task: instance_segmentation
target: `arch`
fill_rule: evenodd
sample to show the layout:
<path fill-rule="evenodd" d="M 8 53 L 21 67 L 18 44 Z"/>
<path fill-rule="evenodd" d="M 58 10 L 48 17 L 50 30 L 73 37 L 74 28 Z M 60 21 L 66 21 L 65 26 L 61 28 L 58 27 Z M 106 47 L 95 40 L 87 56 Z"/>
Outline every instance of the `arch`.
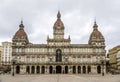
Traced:
<path fill-rule="evenodd" d="M 65 66 L 65 74 L 69 73 L 68 72 L 68 66 Z"/>
<path fill-rule="evenodd" d="M 41 73 L 44 74 L 45 72 L 45 66 L 42 66 L 41 69 Z"/>
<path fill-rule="evenodd" d="M 51 65 L 49 68 L 49 73 L 52 74 L 53 72 L 53 67 Z"/>
<path fill-rule="evenodd" d="M 97 66 L 97 73 L 100 74 L 101 72 L 101 66 Z"/>
<path fill-rule="evenodd" d="M 30 66 L 27 66 L 26 69 L 26 73 L 28 73 L 29 75 L 30 71 Z"/>
<path fill-rule="evenodd" d="M 56 52 L 56 62 L 62 62 L 62 51 L 59 49 L 57 49 Z"/>
<path fill-rule="evenodd" d="M 73 66 L 73 74 L 77 73 L 76 72 L 76 66 Z"/>
<path fill-rule="evenodd" d="M 83 74 L 87 73 L 86 72 L 86 67 L 84 65 L 82 69 L 83 69 Z"/>
<path fill-rule="evenodd" d="M 78 66 L 78 73 L 81 73 L 81 66 Z"/>
<path fill-rule="evenodd" d="M 91 66 L 89 66 L 87 68 L 89 74 L 91 71 Z"/>
<path fill-rule="evenodd" d="M 39 74 L 40 72 L 40 66 L 37 66 L 36 69 L 36 73 Z"/>
<path fill-rule="evenodd" d="M 56 71 L 57 75 L 58 73 L 62 73 L 62 67 L 60 66 L 56 66 Z"/>
<path fill-rule="evenodd" d="M 31 69 L 31 73 L 34 74 L 35 72 L 35 66 L 32 66 Z"/>
<path fill-rule="evenodd" d="M 16 67 L 16 74 L 19 74 L 20 72 L 20 66 L 18 64 Z"/>

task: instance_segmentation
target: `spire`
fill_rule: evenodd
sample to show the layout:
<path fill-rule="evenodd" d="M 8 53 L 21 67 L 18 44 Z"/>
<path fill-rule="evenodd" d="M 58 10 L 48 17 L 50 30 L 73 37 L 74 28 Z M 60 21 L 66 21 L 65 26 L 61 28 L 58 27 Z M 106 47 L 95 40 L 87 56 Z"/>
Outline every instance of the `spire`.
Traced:
<path fill-rule="evenodd" d="M 57 18 L 60 19 L 61 17 L 61 15 L 59 11 L 58 10 Z"/>
<path fill-rule="evenodd" d="M 21 19 L 21 24 L 19 26 L 21 30 L 21 27 L 24 28 L 23 21 Z"/>
<path fill-rule="evenodd" d="M 97 24 L 95 19 L 93 27 L 95 31 L 96 30 L 97 30 L 98 25 Z"/>

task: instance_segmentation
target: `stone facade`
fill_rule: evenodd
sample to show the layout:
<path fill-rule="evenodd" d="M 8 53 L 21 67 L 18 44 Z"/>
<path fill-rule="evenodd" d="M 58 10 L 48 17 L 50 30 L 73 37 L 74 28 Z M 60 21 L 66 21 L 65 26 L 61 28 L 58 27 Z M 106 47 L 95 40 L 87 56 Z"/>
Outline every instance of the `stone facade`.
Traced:
<path fill-rule="evenodd" d="M 110 67 L 108 68 L 110 68 L 110 72 L 113 73 L 120 73 L 120 45 L 119 45 L 115 47 L 111 49 L 110 49 L 108 54 Z"/>
<path fill-rule="evenodd" d="M 61 19 L 61 15 L 60 12 L 58 12 L 57 17 L 57 19 L 53 27 L 53 38 L 49 38 L 51 37 L 47 36 L 47 44 L 34 44 L 30 43 L 26 33 L 24 30 L 24 26 L 22 20 L 21 23 L 19 26 L 19 29 L 14 36 L 12 40 L 12 52 L 13 60 L 15 57 L 15 66 L 12 67 L 16 70 L 13 71 L 18 74 L 54 74 L 58 73 L 65 74 L 100 74 L 101 72 L 105 72 L 106 67 L 105 67 L 104 63 L 102 66 L 100 62 L 105 60 L 106 49 L 105 51 L 105 42 L 104 38 L 101 33 L 98 29 L 98 26 L 95 21 L 93 28 L 93 31 L 90 36 L 88 43 L 89 44 L 71 44 L 71 39 L 69 35 L 68 38 L 64 38 L 64 30 L 65 28 L 63 23 Z M 76 30 L 78 30 L 77 28 Z"/>

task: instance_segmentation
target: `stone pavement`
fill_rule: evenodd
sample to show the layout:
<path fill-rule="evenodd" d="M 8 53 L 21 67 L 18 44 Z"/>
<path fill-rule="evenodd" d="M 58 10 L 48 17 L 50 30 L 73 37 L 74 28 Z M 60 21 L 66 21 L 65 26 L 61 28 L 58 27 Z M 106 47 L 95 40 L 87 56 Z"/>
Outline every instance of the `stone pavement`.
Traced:
<path fill-rule="evenodd" d="M 107 75 L 103 76 L 99 75 L 67 75 L 63 74 L 53 75 L 55 74 L 51 75 L 50 74 L 48 75 L 15 75 L 14 77 L 10 75 L 0 75 L 0 82 L 120 82 L 120 75 Z"/>

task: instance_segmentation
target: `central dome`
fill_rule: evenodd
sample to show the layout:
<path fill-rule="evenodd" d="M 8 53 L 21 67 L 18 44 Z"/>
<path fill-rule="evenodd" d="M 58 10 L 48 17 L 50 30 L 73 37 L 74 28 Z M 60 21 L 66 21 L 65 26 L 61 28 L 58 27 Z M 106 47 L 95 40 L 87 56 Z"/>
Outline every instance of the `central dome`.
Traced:
<path fill-rule="evenodd" d="M 53 28 L 56 29 L 61 29 L 59 28 L 64 29 L 64 25 L 60 18 L 61 18 L 61 15 L 59 11 L 58 11 L 56 23 L 55 21 Z"/>

